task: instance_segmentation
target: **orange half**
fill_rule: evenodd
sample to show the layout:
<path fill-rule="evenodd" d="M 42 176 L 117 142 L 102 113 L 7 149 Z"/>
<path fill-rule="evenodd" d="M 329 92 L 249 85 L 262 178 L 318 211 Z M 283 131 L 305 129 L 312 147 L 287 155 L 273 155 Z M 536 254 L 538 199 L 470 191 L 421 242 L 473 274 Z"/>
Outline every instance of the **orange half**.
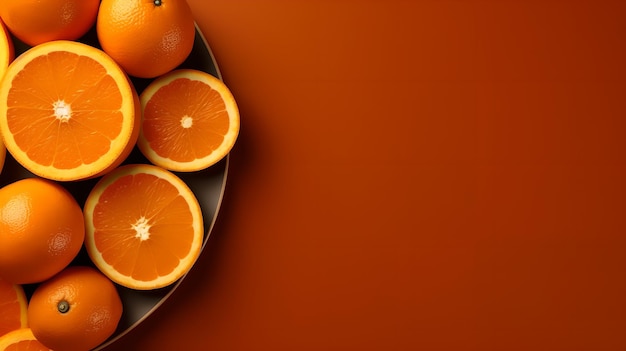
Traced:
<path fill-rule="evenodd" d="M 32 332 L 30 328 L 20 328 L 22 329 L 15 330 L 0 337 L 0 351 L 52 351 L 52 350 L 40 343 L 35 337 Z"/>
<path fill-rule="evenodd" d="M 137 145 L 142 153 L 154 164 L 173 171 L 187 172 L 205 169 L 218 162 L 228 154 L 234 145 L 238 135 L 240 126 L 240 118 L 238 108 L 234 98 L 227 86 L 219 79 L 205 72 L 189 69 L 180 69 L 168 73 L 153 81 L 140 95 L 143 117 L 142 125 Z"/>
<path fill-rule="evenodd" d="M 90 257 L 97 267 L 114 282 L 132 289 L 144 290 L 160 288 L 170 285 L 189 271 L 199 255 L 204 236 L 202 215 L 199 203 L 190 188 L 177 176 L 161 167 L 145 164 L 123 165 L 104 176 L 95 186 L 88 196 L 84 208 L 86 229 L 85 246 Z"/>
<path fill-rule="evenodd" d="M 27 299 L 24 291 L 21 285 L 12 284 L 0 279 L 0 336 L 17 329 L 23 328 L 27 326 Z"/>
<path fill-rule="evenodd" d="M 126 158 L 134 146 L 139 132 L 140 114 L 137 95 L 127 76 L 112 59 L 101 50 L 82 43 L 61 40 L 49 42 L 33 47 L 15 59 L 9 66 L 0 89 L 0 130 L 7 149 L 20 164 L 33 173 L 45 178 L 62 181 L 80 180 L 101 175 L 118 165 Z"/>

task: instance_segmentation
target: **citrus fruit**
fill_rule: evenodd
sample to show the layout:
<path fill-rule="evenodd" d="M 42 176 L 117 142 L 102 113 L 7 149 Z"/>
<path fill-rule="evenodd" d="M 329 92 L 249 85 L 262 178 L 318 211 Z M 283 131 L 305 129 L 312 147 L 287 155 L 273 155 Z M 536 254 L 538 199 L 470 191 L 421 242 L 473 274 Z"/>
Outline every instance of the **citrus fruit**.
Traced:
<path fill-rule="evenodd" d="M 28 310 L 29 325 L 35 337 L 43 344 L 56 351 L 87 351 L 97 346 L 108 339 L 115 331 L 122 315 L 123 308 L 121 299 L 114 284 L 100 272 L 94 268 L 86 266 L 71 266 L 40 285 L 34 291 L 29 303 Z"/>
<path fill-rule="evenodd" d="M 0 189 L 0 277 L 10 283 L 19 284 L 37 283 L 49 278 L 63 269 L 75 258 L 83 244 L 85 231 L 82 210 L 72 195 L 58 183 L 37 177 L 19 180 L 9 184 Z"/>
<path fill-rule="evenodd" d="M 24 291 L 21 285 L 12 284 L 0 279 L 0 336 L 17 329 L 23 328 L 27 326 L 27 299 Z"/>
<path fill-rule="evenodd" d="M 52 351 L 50 348 L 46 347 L 37 340 L 33 334 L 30 328 L 25 327 L 10 332 L 0 337 L 0 351 Z"/>
<path fill-rule="evenodd" d="M 90 257 L 97 267 L 112 280 L 125 287 L 141 290 L 154 289 L 168 286 L 181 277 L 189 270 L 199 255 L 203 239 L 203 223 L 201 209 L 195 196 L 188 186 L 174 174 L 157 166 L 145 164 L 130 164 L 122 166 L 103 177 L 94 187 L 88 196 L 84 208 L 86 231 L 85 246 Z"/>
<path fill-rule="evenodd" d="M 0 19 L 0 79 L 3 77 L 6 70 L 11 61 L 14 59 L 14 45 L 9 33 L 6 28 L 6 27 Z"/>
<path fill-rule="evenodd" d="M 153 78 L 174 69 L 188 57 L 193 47 L 195 35 L 195 22 L 190 8 L 185 0 L 102 0 L 97 17 L 97 35 L 102 48 L 121 65 L 129 75 L 142 78 Z"/>
<path fill-rule="evenodd" d="M 5 26 L 0 19 L 0 81 L 5 73 L 10 63 L 14 58 L 14 48 L 12 40 Z M 6 153 L 6 149 L 3 143 L 0 140 L 0 173 L 2 170 L 4 165 Z"/>
<path fill-rule="evenodd" d="M 135 144 L 139 132 L 140 110 L 137 93 L 126 75 L 112 59 L 101 50 L 82 43 L 61 40 L 44 43 L 30 49 L 15 59 L 9 66 L 0 89 L 0 131 L 7 149 L 20 164 L 33 173 L 45 178 L 61 181 L 70 181 L 99 176 L 120 164 L 128 156 Z"/>
<path fill-rule="evenodd" d="M 213 165 L 227 155 L 235 143 L 239 132 L 240 122 L 238 107 L 233 96 L 227 86 L 219 79 L 205 72 L 188 69 L 179 69 L 166 74 L 152 81 L 140 95 L 143 115 L 143 120 L 137 144 L 141 151 L 151 163 L 173 171 L 198 171 Z"/>
<path fill-rule="evenodd" d="M 31 46 L 54 40 L 64 39 L 69 40 L 75 40 L 83 36 L 95 23 L 100 0 L 20 0 L 18 1 L 0 1 L 0 16 L 10 30 L 18 39 Z"/>

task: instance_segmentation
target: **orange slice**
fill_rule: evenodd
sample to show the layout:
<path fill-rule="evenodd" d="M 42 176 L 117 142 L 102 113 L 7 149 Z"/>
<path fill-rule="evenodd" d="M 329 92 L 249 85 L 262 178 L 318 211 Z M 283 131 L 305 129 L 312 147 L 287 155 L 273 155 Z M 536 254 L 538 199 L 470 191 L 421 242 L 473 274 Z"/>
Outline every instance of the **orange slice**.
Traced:
<path fill-rule="evenodd" d="M 200 206 L 194 194 L 182 180 L 172 173 L 160 167 L 146 164 L 132 164 L 122 166 L 104 176 L 94 187 L 88 196 L 84 208 L 86 228 L 85 246 L 90 257 L 97 267 L 114 282 L 129 288 L 141 290 L 154 289 L 170 285 L 184 275 L 191 267 L 199 255 L 203 239 L 203 221 Z"/>
<path fill-rule="evenodd" d="M 137 145 L 146 158 L 154 164 L 170 170 L 183 172 L 198 171 L 209 167 L 224 158 L 235 144 L 240 128 L 239 112 L 234 98 L 227 86 L 220 80 L 205 72 L 187 69 L 181 69 L 170 72 L 153 81 L 142 93 L 140 97 L 144 117 Z"/>
<path fill-rule="evenodd" d="M 101 175 L 120 164 L 128 155 L 134 146 L 139 132 L 140 108 L 137 95 L 127 76 L 111 58 L 102 51 L 85 44 L 69 41 L 52 41 L 33 47 L 15 59 L 9 66 L 0 89 L 0 130 L 7 149 L 21 165 L 35 174 L 45 178 L 62 181 L 80 180 Z"/>
<path fill-rule="evenodd" d="M 38 341 L 34 336 L 30 328 L 22 328 L 8 333 L 0 337 L 0 351 L 53 351 L 46 347 Z"/>
<path fill-rule="evenodd" d="M 0 336 L 17 329 L 23 328 L 27 326 L 27 299 L 24 291 L 21 285 L 12 284 L 0 279 Z"/>

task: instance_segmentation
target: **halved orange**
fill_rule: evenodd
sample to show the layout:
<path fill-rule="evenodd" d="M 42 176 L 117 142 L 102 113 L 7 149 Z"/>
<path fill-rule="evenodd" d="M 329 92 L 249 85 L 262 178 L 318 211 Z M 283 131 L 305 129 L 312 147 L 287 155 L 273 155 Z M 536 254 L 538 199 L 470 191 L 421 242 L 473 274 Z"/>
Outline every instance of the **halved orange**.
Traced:
<path fill-rule="evenodd" d="M 234 145 L 238 135 L 240 126 L 239 112 L 235 99 L 226 85 L 219 79 L 205 72 L 189 69 L 179 69 L 166 74 L 153 81 L 140 95 L 143 115 L 143 121 L 137 145 L 146 158 L 154 164 L 173 171 L 187 172 L 205 169 L 218 162 L 228 154 Z"/>
<path fill-rule="evenodd" d="M 61 40 L 48 42 L 34 47 L 17 57 L 9 66 L 0 89 L 0 130 L 7 149 L 18 162 L 33 173 L 45 178 L 62 181 L 80 180 L 101 175 L 122 163 L 134 146 L 139 132 L 140 112 L 137 95 L 129 79 L 119 66 L 101 50 L 82 43 Z"/>
<path fill-rule="evenodd" d="M 201 209 L 197 199 L 192 191 L 178 176 L 160 167 L 147 164 L 131 164 L 122 166 L 105 175 L 94 187 L 88 196 L 84 208 L 86 231 L 85 245 L 90 258 L 101 271 L 116 283 L 129 288 L 141 290 L 155 289 L 170 285 L 189 271 L 199 255 L 204 235 Z"/>
<path fill-rule="evenodd" d="M 52 351 L 52 350 L 40 343 L 35 337 L 32 332 L 30 328 L 21 328 L 8 333 L 0 337 L 0 351 Z"/>
<path fill-rule="evenodd" d="M 0 279 L 0 336 L 17 329 L 23 328 L 27 326 L 27 299 L 24 291 L 21 285 L 12 284 Z"/>

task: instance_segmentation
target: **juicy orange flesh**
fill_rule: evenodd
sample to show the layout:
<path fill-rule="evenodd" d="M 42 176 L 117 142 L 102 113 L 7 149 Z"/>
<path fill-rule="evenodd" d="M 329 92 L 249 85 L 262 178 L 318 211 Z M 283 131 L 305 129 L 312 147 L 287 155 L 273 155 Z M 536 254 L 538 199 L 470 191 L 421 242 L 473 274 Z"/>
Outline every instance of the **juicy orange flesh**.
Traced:
<path fill-rule="evenodd" d="M 219 93 L 203 82 L 183 78 L 179 78 L 160 88 L 147 103 L 144 109 L 143 133 L 150 146 L 159 156 L 181 162 L 188 162 L 205 157 L 222 144 L 229 127 L 229 119 L 224 102 Z"/>
<path fill-rule="evenodd" d="M 150 174 L 123 175 L 104 190 L 93 212 L 94 240 L 96 248 L 102 254 L 104 261 L 113 266 L 119 273 L 141 281 L 150 281 L 170 273 L 178 266 L 180 261 L 190 252 L 194 235 L 192 214 L 187 203 L 176 188 L 167 181 Z M 129 202 L 128 193 L 134 194 Z M 142 233 L 147 235 L 142 241 Z M 140 228 L 134 229 L 135 224 Z"/>
<path fill-rule="evenodd" d="M 4 351 L 49 351 L 50 349 L 46 347 L 36 340 L 22 340 L 8 346 Z"/>
<path fill-rule="evenodd" d="M 70 169 L 81 165 L 95 162 L 110 149 L 112 140 L 116 138 L 121 131 L 123 116 L 121 109 L 123 99 L 115 82 L 100 63 L 88 57 L 60 51 L 38 57 L 29 62 L 14 78 L 8 98 L 9 103 L 7 115 L 8 125 L 17 145 L 27 154 L 30 159 L 42 165 L 63 169 Z M 68 106 L 71 113 L 68 119 L 57 118 L 57 114 L 62 117 Z"/>

